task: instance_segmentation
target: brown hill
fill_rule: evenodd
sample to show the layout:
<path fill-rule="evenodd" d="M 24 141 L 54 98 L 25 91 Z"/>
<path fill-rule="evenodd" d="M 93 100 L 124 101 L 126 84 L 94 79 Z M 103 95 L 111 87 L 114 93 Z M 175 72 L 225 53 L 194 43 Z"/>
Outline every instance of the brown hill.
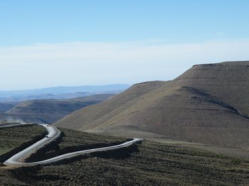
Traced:
<path fill-rule="evenodd" d="M 98 94 L 100 95 L 96 95 L 79 98 L 68 99 L 56 100 L 52 99 L 44 100 L 34 100 L 21 102 L 5 113 L 1 115 L 2 118 L 11 119 L 17 119 L 22 120 L 27 122 L 50 123 L 52 123 L 62 118 L 66 115 L 71 113 L 74 111 L 90 105 L 96 104 L 112 96 L 111 94 Z"/>
<path fill-rule="evenodd" d="M 227 62 L 215 64 L 196 65 L 174 80 L 167 82 L 148 82 L 135 85 L 126 91 L 106 101 L 96 105 L 90 106 L 75 112 L 55 124 L 63 127 L 88 131 L 93 132 L 101 132 L 114 135 L 130 136 L 157 137 L 159 136 L 171 139 L 180 140 L 232 147 L 249 147 L 249 80 L 249 62 Z"/>

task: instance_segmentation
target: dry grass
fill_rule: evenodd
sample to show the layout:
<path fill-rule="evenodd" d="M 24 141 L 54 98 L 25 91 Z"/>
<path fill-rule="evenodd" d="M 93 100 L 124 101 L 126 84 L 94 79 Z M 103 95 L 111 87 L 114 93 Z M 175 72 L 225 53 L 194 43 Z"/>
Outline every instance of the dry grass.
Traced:
<path fill-rule="evenodd" d="M 104 102 L 93 106 L 87 107 L 68 116 L 55 124 L 58 126 L 80 130 L 121 136 L 141 135 L 145 137 L 151 134 L 157 134 L 170 139 L 216 145 L 224 147 L 235 147 L 248 148 L 249 144 L 249 140 L 248 136 L 249 130 L 249 95 L 249 62 L 240 63 L 234 62 L 208 65 L 199 65 L 195 66 L 173 81 L 167 82 L 149 82 L 135 85 L 126 91 Z"/>
<path fill-rule="evenodd" d="M 44 136 L 45 136 L 46 132 L 44 128 L 40 126 L 34 125 L 30 125 L 26 126 L 17 127 L 9 128 L 0 128 L 0 162 L 3 162 L 9 156 L 14 154 L 20 150 L 31 144 Z"/>
<path fill-rule="evenodd" d="M 61 185 L 118 185 L 245 185 L 249 184 L 249 162 L 242 159 L 232 158 L 212 153 L 207 151 L 175 144 L 167 144 L 148 141 L 147 140 L 142 143 L 126 149 L 103 153 L 96 153 L 89 156 L 84 156 L 47 166 L 41 166 L 28 168 L 10 169 L 12 170 L 0 169 L 0 185 Z M 56 145 L 60 147 L 57 153 L 66 148 L 82 145 L 89 146 L 93 146 L 100 143 L 111 143 L 115 141 L 124 140 L 119 138 L 95 135 L 68 130 L 63 130 L 64 136 L 60 142 Z M 51 152 L 53 148 L 51 147 L 47 149 Z"/>

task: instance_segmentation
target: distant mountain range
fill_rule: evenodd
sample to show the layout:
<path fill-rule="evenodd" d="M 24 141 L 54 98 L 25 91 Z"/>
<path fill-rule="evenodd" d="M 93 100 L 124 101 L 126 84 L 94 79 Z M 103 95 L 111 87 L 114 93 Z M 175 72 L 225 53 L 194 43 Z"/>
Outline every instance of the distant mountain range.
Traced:
<path fill-rule="evenodd" d="M 7 91 L 0 91 L 0 102 L 18 102 L 27 100 L 46 99 L 65 99 L 81 97 L 98 94 L 114 94 L 119 93 L 128 88 L 129 86 L 130 85 L 122 84 L 110 84 L 112 85 L 91 86 L 85 86 L 63 87 L 55 87 L 40 89 L 27 90 Z"/>
<path fill-rule="evenodd" d="M 52 123 L 58 120 L 74 111 L 90 105 L 96 104 L 101 102 L 113 96 L 112 94 L 100 94 L 78 98 L 68 99 L 52 99 L 34 100 L 24 101 L 17 104 L 4 103 L 0 103 L 0 107 L 2 111 L 0 114 L 0 121 L 5 122 L 5 121 L 12 122 L 16 121 L 34 123 Z"/>
<path fill-rule="evenodd" d="M 157 81 L 137 84 L 120 94 L 115 96 L 108 100 L 99 104 L 91 106 L 85 108 L 74 112 L 56 123 L 57 126 L 91 132 L 122 136 L 130 136 L 153 137 L 201 143 L 229 147 L 240 147 L 248 149 L 249 145 L 249 60 L 242 62 L 228 62 L 213 64 L 196 65 L 174 80 L 166 82 Z"/>

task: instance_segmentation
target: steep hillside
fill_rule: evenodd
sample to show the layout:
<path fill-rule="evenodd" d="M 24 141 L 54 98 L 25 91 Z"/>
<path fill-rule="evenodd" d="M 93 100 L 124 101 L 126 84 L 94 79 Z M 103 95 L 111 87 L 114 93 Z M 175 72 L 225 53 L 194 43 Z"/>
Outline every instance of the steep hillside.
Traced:
<path fill-rule="evenodd" d="M 121 94 L 111 99 L 99 104 L 82 109 L 59 121 L 56 125 L 63 127 L 95 132 L 101 132 L 114 135 L 131 136 L 135 135 L 146 137 L 162 137 L 172 139 L 203 143 L 229 147 L 249 147 L 249 105 L 249 62 L 227 62 L 215 64 L 196 65 L 182 75 L 170 82 L 149 82 L 135 85 Z"/>
<path fill-rule="evenodd" d="M 70 99 L 56 100 L 50 99 L 52 100 L 35 100 L 22 102 L 18 104 L 14 107 L 8 111 L 7 111 L 3 117 L 15 119 L 18 119 L 29 122 L 36 122 L 41 123 L 39 122 L 51 123 L 56 121 L 66 115 L 69 114 L 74 111 L 87 106 L 90 105 L 98 103 L 112 96 L 111 94 L 101 94 L 99 95 L 89 96 L 81 98 Z"/>

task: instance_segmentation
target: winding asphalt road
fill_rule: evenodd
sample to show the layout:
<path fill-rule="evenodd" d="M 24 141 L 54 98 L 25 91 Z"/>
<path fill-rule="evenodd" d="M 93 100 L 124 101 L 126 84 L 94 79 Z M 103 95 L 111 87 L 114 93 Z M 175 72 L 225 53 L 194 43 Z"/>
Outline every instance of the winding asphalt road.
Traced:
<path fill-rule="evenodd" d="M 54 126 L 46 124 L 39 124 L 42 126 L 47 130 L 48 134 L 43 138 L 37 142 L 23 150 L 19 152 L 5 161 L 3 165 L 18 167 L 26 167 L 38 165 L 44 165 L 49 164 L 63 160 L 73 158 L 82 155 L 84 155 L 96 152 L 103 152 L 108 151 L 115 150 L 128 147 L 138 142 L 142 141 L 142 139 L 138 138 L 134 138 L 133 140 L 122 143 L 122 144 L 105 147 L 85 150 L 68 153 L 44 160 L 35 162 L 25 162 L 25 158 L 26 160 L 31 155 L 35 153 L 46 145 L 52 142 L 57 139 L 61 135 L 61 131 Z M 0 125 L 0 128 L 4 128 L 11 127 L 20 126 L 20 124 L 10 124 L 8 125 Z M 26 124 L 22 124 L 22 126 L 24 125 Z"/>

